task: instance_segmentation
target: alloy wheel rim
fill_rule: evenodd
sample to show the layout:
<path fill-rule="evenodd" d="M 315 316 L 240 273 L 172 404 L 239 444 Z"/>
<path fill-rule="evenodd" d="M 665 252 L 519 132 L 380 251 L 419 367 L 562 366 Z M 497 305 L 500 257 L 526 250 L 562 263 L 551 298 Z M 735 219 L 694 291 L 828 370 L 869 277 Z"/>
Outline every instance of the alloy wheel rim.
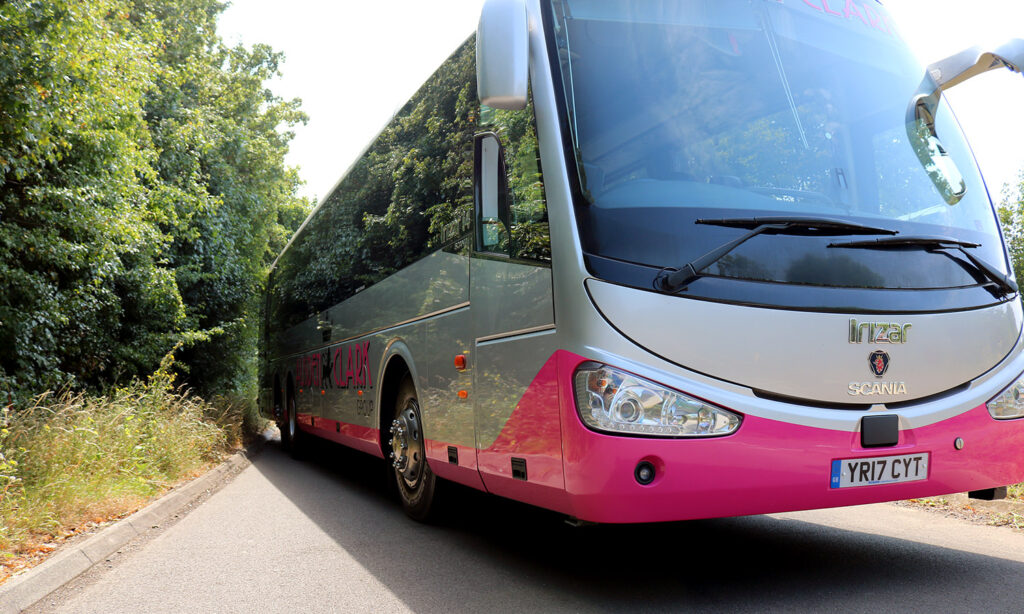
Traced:
<path fill-rule="evenodd" d="M 409 488 L 415 488 L 420 478 L 424 461 L 423 446 L 423 440 L 418 417 L 417 407 L 414 401 L 410 401 L 392 422 L 390 429 L 391 438 L 390 442 L 391 450 L 389 457 L 396 472 Z"/>

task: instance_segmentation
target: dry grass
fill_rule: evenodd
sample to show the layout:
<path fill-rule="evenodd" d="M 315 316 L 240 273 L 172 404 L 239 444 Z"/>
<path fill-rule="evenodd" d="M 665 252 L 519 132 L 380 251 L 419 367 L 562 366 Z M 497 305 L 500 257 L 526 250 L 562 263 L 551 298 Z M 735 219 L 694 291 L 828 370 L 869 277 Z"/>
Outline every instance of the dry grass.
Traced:
<path fill-rule="evenodd" d="M 0 583 L 9 572 L 14 561 L 28 558 L 53 548 L 53 544 L 82 529 L 129 513 L 174 485 L 202 472 L 239 444 L 247 429 L 258 428 L 252 404 L 224 398 L 210 403 L 172 386 L 172 379 L 163 368 L 146 383 L 137 382 L 103 396 L 75 393 L 41 394 L 29 408 L 15 412 L 7 408 L 0 417 Z"/>
<path fill-rule="evenodd" d="M 996 526 L 1008 526 L 1015 529 L 1024 530 L 1024 515 L 1013 512 L 1008 513 L 993 514 L 989 524 Z"/>
<path fill-rule="evenodd" d="M 947 515 L 976 523 L 997 526 L 1005 526 L 1018 530 L 1024 530 L 1024 514 L 1019 510 L 1020 504 L 1024 502 L 1024 482 L 1008 486 L 1007 500 L 1016 503 L 1017 511 L 998 511 L 999 508 L 993 508 L 984 502 L 978 501 L 953 499 L 939 496 L 905 501 L 900 504 L 929 509 Z"/>

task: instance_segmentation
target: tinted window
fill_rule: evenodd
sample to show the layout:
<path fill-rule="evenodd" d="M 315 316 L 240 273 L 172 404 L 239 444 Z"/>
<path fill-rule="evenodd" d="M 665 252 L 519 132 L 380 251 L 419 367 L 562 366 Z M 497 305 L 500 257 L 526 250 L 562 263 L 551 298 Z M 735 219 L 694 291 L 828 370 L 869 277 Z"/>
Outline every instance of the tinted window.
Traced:
<path fill-rule="evenodd" d="M 469 231 L 472 206 L 473 137 L 478 123 L 475 65 L 475 41 L 472 37 L 453 54 L 393 119 L 316 212 L 288 250 L 281 257 L 271 278 L 271 321 L 287 328 L 344 300 L 436 250 L 451 247 Z"/>

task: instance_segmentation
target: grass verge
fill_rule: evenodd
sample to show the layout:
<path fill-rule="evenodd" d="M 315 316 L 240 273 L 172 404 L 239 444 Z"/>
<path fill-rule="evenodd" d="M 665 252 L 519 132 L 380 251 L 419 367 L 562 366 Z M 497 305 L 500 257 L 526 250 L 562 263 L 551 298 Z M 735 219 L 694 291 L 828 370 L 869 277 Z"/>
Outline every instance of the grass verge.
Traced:
<path fill-rule="evenodd" d="M 30 565 L 68 537 L 97 524 L 128 515 L 178 483 L 200 474 L 240 445 L 247 433 L 260 427 L 252 404 L 224 397 L 208 402 L 172 385 L 173 379 L 163 368 L 147 382 L 136 382 L 102 396 L 78 393 L 42 394 L 28 408 L 19 411 L 5 410 L 0 421 L 0 584 L 15 571 Z"/>

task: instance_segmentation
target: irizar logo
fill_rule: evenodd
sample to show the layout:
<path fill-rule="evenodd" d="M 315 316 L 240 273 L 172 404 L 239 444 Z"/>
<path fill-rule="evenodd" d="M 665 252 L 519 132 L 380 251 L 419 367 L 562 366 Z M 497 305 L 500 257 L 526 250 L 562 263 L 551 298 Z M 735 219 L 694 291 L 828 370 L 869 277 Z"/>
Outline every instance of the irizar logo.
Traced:
<path fill-rule="evenodd" d="M 849 323 L 849 343 L 854 344 L 866 342 L 874 344 L 879 343 L 902 344 L 906 343 L 908 331 L 913 325 L 907 324 L 876 322 L 859 323 L 856 319 L 850 318 Z"/>

